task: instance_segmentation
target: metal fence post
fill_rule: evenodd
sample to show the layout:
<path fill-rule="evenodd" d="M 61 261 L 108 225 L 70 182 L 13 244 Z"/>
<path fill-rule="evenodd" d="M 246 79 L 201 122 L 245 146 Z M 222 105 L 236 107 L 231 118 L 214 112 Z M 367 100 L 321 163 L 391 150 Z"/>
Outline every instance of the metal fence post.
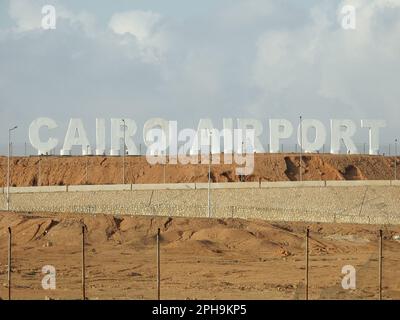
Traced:
<path fill-rule="evenodd" d="M 383 265 L 382 261 L 383 257 L 383 237 L 382 230 L 379 230 L 379 300 L 382 300 L 382 277 Z"/>
<path fill-rule="evenodd" d="M 10 227 L 8 227 L 9 238 L 8 245 L 8 300 L 11 300 L 11 274 L 12 270 L 11 266 L 12 260 L 12 232 Z"/>
<path fill-rule="evenodd" d="M 82 299 L 85 300 L 86 300 L 86 286 L 85 267 L 85 227 L 83 224 L 82 229 Z"/>
<path fill-rule="evenodd" d="M 308 300 L 309 298 L 309 230 L 307 227 L 306 234 L 306 246 L 305 244 L 306 250 L 306 258 L 305 275 L 305 299 Z"/>
<path fill-rule="evenodd" d="M 160 264 L 160 228 L 158 228 L 157 237 L 157 299 L 160 300 Z"/>

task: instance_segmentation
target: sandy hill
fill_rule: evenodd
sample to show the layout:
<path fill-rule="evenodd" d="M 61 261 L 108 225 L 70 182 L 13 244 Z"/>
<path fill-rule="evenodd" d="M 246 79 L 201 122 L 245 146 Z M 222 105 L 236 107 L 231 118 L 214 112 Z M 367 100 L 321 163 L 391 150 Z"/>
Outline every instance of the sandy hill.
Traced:
<path fill-rule="evenodd" d="M 122 171 L 123 164 L 122 157 L 99 156 L 85 157 L 66 157 L 49 156 L 45 157 L 14 157 L 11 162 L 11 185 L 16 186 L 55 185 L 92 184 L 109 184 L 122 183 L 123 176 Z M 307 155 L 303 156 L 303 180 L 343 180 L 366 179 L 375 180 L 382 179 L 386 180 L 394 178 L 394 157 L 358 155 Z M 144 156 L 130 156 L 125 158 L 125 183 L 163 183 L 206 182 L 208 174 L 208 165 L 149 165 Z M 255 158 L 255 167 L 253 175 L 245 177 L 245 181 L 292 181 L 299 180 L 299 155 L 293 154 L 258 154 Z M 235 175 L 236 165 L 221 165 L 212 165 L 212 181 L 217 182 L 227 182 L 240 181 L 240 177 Z M 0 157 L 0 186 L 6 185 L 7 157 Z"/>

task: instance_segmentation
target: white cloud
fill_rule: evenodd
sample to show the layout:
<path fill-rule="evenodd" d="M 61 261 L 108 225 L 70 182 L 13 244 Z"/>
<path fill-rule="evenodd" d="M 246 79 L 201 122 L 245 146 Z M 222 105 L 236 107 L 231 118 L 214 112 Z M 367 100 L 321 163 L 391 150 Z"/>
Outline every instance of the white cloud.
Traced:
<path fill-rule="evenodd" d="M 136 41 L 142 52 L 142 57 L 148 62 L 155 61 L 159 61 L 163 56 L 168 47 L 168 42 L 166 33 L 162 26 L 162 18 L 160 14 L 149 11 L 130 11 L 128 12 L 116 13 L 111 18 L 109 24 L 110 29 L 117 35 L 124 35 L 128 34 L 135 37 Z M 123 37 L 122 44 L 128 44 Z"/>
<path fill-rule="evenodd" d="M 9 14 L 11 18 L 15 21 L 16 25 L 16 30 L 21 32 L 33 30 L 41 28 L 41 11 L 35 2 L 27 0 L 10 0 L 9 10 Z"/>
<path fill-rule="evenodd" d="M 400 101 L 400 93 L 393 88 L 393 83 L 397 83 L 399 75 L 393 70 L 399 70 L 400 64 L 398 57 L 400 50 L 399 33 L 400 1 L 391 1 L 372 0 L 353 2 L 357 10 L 357 30 L 346 31 L 341 28 L 339 15 L 337 21 L 331 10 L 321 10 L 324 5 L 318 5 L 310 11 L 311 20 L 300 28 L 292 29 L 283 28 L 266 32 L 258 38 L 256 59 L 253 65 L 253 77 L 255 85 L 264 91 L 264 97 L 258 101 L 260 110 L 269 100 L 282 101 L 291 110 L 296 111 L 296 105 L 310 114 L 315 110 L 325 110 L 326 115 L 362 117 L 367 116 L 372 117 L 400 115 L 395 101 Z M 337 8 L 337 12 L 348 1 L 344 1 Z M 391 20 L 386 19 L 390 14 L 397 18 Z M 332 103 L 337 106 L 332 109 Z"/>
<path fill-rule="evenodd" d="M 348 0 L 338 4 L 329 0 L 316 1 L 314 6 L 293 2 L 267 0 L 231 1 L 230 5 L 216 12 L 183 21 L 175 21 L 154 10 L 110 13 L 110 19 L 102 24 L 95 21 L 94 12 L 73 12 L 60 5 L 55 5 L 60 19 L 54 32 L 36 32 L 41 20 L 40 2 L 28 0 L 11 0 L 9 12 L 17 27 L 14 31 L 22 36 L 15 37 L 9 33 L 0 34 L 0 104 L 1 112 L 0 127 L 21 120 L 19 115 L 25 115 L 23 121 L 29 123 L 34 117 L 49 114 L 63 121 L 72 116 L 116 116 L 123 114 L 141 120 L 156 116 L 182 121 L 184 125 L 195 123 L 199 117 L 215 118 L 215 123 L 223 117 L 256 117 L 262 120 L 272 116 L 295 118 L 301 110 L 304 116 L 317 117 L 326 120 L 331 117 L 348 117 L 356 120 L 363 117 L 388 119 L 389 127 L 383 137 L 391 138 L 399 124 L 400 115 L 398 86 L 400 74 L 400 0 L 352 0 L 357 9 L 357 29 L 346 31 L 341 28 L 340 9 Z"/>
<path fill-rule="evenodd" d="M 148 11 L 129 11 L 131 12 L 118 13 L 114 14 L 111 19 L 109 25 L 114 32 L 118 34 L 122 34 L 129 33 L 136 37 L 140 41 L 145 41 L 151 38 L 153 31 L 154 33 L 155 26 L 160 20 L 160 15 L 156 13 Z"/>

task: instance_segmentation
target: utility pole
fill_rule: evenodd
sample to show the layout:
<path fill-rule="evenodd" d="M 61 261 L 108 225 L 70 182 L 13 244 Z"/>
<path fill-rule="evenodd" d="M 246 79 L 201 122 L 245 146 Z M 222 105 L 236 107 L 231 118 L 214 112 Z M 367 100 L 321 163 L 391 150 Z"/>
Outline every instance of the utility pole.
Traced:
<path fill-rule="evenodd" d="M 8 160 L 7 179 L 7 198 L 6 196 L 7 202 L 7 211 L 9 210 L 10 198 L 9 194 L 10 180 L 10 165 L 11 141 L 11 132 L 18 128 L 19 127 L 15 126 L 14 127 L 8 130 Z"/>
<path fill-rule="evenodd" d="M 299 167 L 300 177 L 300 181 L 302 181 L 302 160 L 303 144 L 303 137 L 302 120 L 302 116 L 300 116 L 300 163 Z"/>

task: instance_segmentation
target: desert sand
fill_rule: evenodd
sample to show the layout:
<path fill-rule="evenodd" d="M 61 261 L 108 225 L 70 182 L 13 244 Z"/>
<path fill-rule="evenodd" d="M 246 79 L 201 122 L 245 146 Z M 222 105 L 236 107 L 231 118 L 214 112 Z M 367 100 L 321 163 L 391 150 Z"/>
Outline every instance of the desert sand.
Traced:
<path fill-rule="evenodd" d="M 12 227 L 12 299 L 80 299 L 82 295 L 81 285 L 82 225 L 86 228 L 86 286 L 88 299 L 153 299 L 157 298 L 156 277 L 156 229 L 161 228 L 161 299 L 304 299 L 305 259 L 305 230 L 310 227 L 310 299 L 376 299 L 378 295 L 378 229 L 383 228 L 384 239 L 383 282 L 383 298 L 388 299 L 400 299 L 400 284 L 397 265 L 400 259 L 399 226 L 308 223 L 302 222 L 273 222 L 253 219 L 225 218 L 217 219 L 114 215 L 109 214 L 36 213 L 32 210 L 17 212 L 0 212 L 0 298 L 7 299 L 7 255 L 8 227 Z M 11 161 L 11 186 L 24 186 L 122 183 L 122 157 L 45 157 L 14 157 Z M 303 180 L 315 180 L 394 179 L 394 158 L 380 156 L 342 155 L 306 155 L 303 159 Z M 144 157 L 126 157 L 126 183 L 155 183 L 206 182 L 208 165 L 162 165 L 150 166 Z M 299 181 L 299 156 L 294 154 L 256 155 L 254 175 L 246 177 L 246 181 Z M 213 165 L 211 178 L 215 182 L 239 181 L 234 165 Z M 356 290 L 344 290 L 340 284 L 344 276 L 341 272 L 344 265 L 353 265 L 357 270 Z M 56 290 L 44 290 L 41 285 L 43 277 L 42 266 L 53 265 L 56 270 Z M 7 159 L 3 156 L 0 160 L 0 186 L 6 185 Z"/>
<path fill-rule="evenodd" d="M 69 157 L 44 156 L 40 157 L 13 157 L 11 163 L 11 186 L 18 186 L 57 185 L 91 184 L 119 184 L 123 182 L 123 166 L 122 157 Z M 338 155 L 320 154 L 303 156 L 303 162 L 302 171 L 304 180 L 389 180 L 394 178 L 394 157 L 358 155 Z M 152 183 L 167 183 L 204 182 L 208 181 L 208 165 L 150 165 L 143 156 L 130 156 L 125 158 L 125 183 L 135 183 L 139 184 Z M 255 166 L 253 174 L 242 179 L 248 181 L 294 181 L 299 180 L 299 155 L 293 154 L 256 154 L 255 159 Z M 213 182 L 227 182 L 240 181 L 241 177 L 235 174 L 236 165 L 228 165 L 220 164 L 212 166 L 211 178 Z M 7 157 L 0 157 L 0 186 L 4 186 L 6 182 L 7 166 Z"/>
<path fill-rule="evenodd" d="M 0 216 L 0 298 L 7 299 L 7 257 L 8 225 L 13 229 L 12 299 L 81 299 L 81 256 L 82 224 L 86 226 L 87 299 L 153 299 L 157 298 L 156 283 L 156 229 L 161 228 L 161 299 L 304 299 L 305 251 L 305 229 L 310 227 L 310 299 L 378 299 L 378 226 L 371 225 L 290 223 L 286 222 L 268 222 L 259 220 L 143 217 L 100 215 L 10 213 L 2 212 Z M 400 231 L 400 227 L 383 227 L 384 242 L 383 259 L 383 299 L 400 299 L 399 267 L 400 243 L 394 240 Z M 344 265 L 353 265 L 357 270 L 356 290 L 344 290 L 341 285 L 342 277 L 341 270 Z M 56 290 L 45 290 L 40 286 L 44 275 L 40 272 L 45 264 L 56 267 Z"/>

